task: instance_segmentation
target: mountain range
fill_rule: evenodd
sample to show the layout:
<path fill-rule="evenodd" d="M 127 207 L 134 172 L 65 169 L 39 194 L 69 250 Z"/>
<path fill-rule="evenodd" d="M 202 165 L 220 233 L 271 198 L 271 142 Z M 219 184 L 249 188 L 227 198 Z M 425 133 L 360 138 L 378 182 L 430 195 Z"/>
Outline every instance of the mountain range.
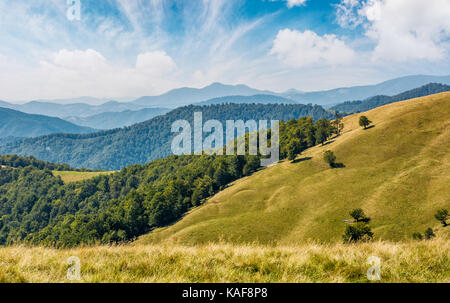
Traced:
<path fill-rule="evenodd" d="M 386 95 L 391 96 L 431 83 L 440 83 L 450 85 L 450 75 L 444 76 L 414 75 L 389 80 L 375 85 L 345 87 L 329 90 L 312 92 L 290 93 L 280 94 L 283 96 L 304 104 L 311 103 L 315 104 L 332 106 L 342 102 L 354 100 L 363 100 L 370 97 L 380 95 Z"/>
<path fill-rule="evenodd" d="M 77 134 L 93 132 L 95 129 L 79 126 L 64 120 L 58 118 L 39 115 L 28 114 L 10 109 L 0 107 L 0 138 L 5 138 L 3 142 L 13 141 L 13 137 L 33 137 L 40 136 L 52 133 L 73 133 Z"/>
<path fill-rule="evenodd" d="M 345 87 L 321 91 L 305 92 L 293 89 L 280 93 L 267 90 L 258 90 L 245 85 L 230 85 L 215 83 L 202 88 L 192 88 L 186 87 L 174 89 L 158 96 L 144 96 L 128 102 L 122 102 L 111 100 L 107 102 L 102 102 L 108 99 L 84 97 L 69 99 L 31 101 L 23 104 L 17 104 L 0 101 L 0 107 L 9 108 L 32 114 L 39 114 L 63 118 L 68 117 L 86 117 L 108 112 L 137 111 L 141 109 L 154 107 L 165 108 L 175 108 L 181 106 L 203 102 L 207 104 L 213 104 L 221 101 L 215 99 L 223 97 L 236 96 L 248 97 L 258 95 L 270 95 L 285 98 L 273 101 L 287 103 L 286 99 L 292 100 L 298 103 L 307 104 L 317 104 L 329 107 L 345 101 L 362 100 L 379 95 L 391 96 L 431 83 L 440 83 L 450 85 L 450 76 L 413 75 L 390 80 L 374 85 Z M 246 103 L 249 101 L 243 98 L 239 101 L 235 98 L 234 102 Z"/>
<path fill-rule="evenodd" d="M 128 110 L 120 112 L 106 112 L 86 117 L 77 117 L 75 116 L 63 118 L 66 120 L 78 125 L 104 130 L 118 128 L 128 126 L 148 120 L 158 115 L 165 114 L 171 110 L 164 108 L 145 108 L 143 109 L 134 111 Z"/>
<path fill-rule="evenodd" d="M 379 95 L 360 101 L 348 101 L 337 105 L 330 108 L 330 110 L 334 110 L 342 112 L 350 113 L 361 112 L 365 111 L 381 106 L 399 101 L 415 98 L 426 96 L 443 92 L 450 91 L 450 86 L 442 84 L 436 83 L 430 83 L 428 84 L 408 91 L 392 96 Z"/>
<path fill-rule="evenodd" d="M 213 119 L 221 121 L 224 126 L 226 120 L 282 120 L 289 120 L 307 116 L 312 117 L 316 120 L 322 118 L 332 118 L 333 114 L 318 106 L 295 104 L 217 104 L 215 105 L 197 106 L 191 105 L 184 107 L 177 108 L 164 115 L 157 116 L 147 121 L 123 128 L 87 134 L 56 134 L 26 139 L 10 143 L 0 147 L 0 154 L 10 154 L 31 155 L 39 159 L 59 163 L 67 163 L 74 167 L 81 167 L 97 169 L 116 170 L 128 165 L 140 163 L 145 163 L 158 158 L 163 158 L 171 155 L 171 140 L 175 134 L 171 132 L 171 127 L 174 121 L 181 120 L 186 120 L 192 124 L 194 112 L 202 112 L 204 121 Z"/>

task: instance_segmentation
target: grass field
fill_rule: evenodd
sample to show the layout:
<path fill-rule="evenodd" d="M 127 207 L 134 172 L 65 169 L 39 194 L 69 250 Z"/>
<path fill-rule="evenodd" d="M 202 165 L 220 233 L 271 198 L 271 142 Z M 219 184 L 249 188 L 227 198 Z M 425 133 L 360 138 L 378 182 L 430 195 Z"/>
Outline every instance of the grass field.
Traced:
<path fill-rule="evenodd" d="M 67 171 L 52 171 L 53 175 L 56 176 L 60 176 L 63 182 L 67 183 L 71 182 L 75 182 L 85 180 L 104 174 L 109 174 L 113 172 L 87 172 Z"/>
<path fill-rule="evenodd" d="M 327 243 L 339 242 L 346 226 L 341 220 L 349 218 L 349 211 L 360 206 L 372 219 L 371 223 L 376 239 L 402 241 L 410 239 L 413 232 L 422 232 L 430 226 L 448 240 L 450 233 L 450 227 L 442 228 L 433 215 L 440 208 L 450 209 L 450 92 L 400 102 L 377 108 L 364 114 L 375 123 L 373 127 L 364 131 L 358 124 L 359 114 L 346 117 L 344 133 L 323 146 L 317 146 L 306 151 L 293 163 L 286 161 L 268 168 L 238 181 L 212 198 L 203 206 L 195 209 L 174 225 L 157 230 L 140 238 L 137 242 L 146 244 L 167 242 L 192 245 L 213 242 L 219 239 L 235 244 L 251 243 L 287 245 L 298 245 L 311 240 Z M 330 169 L 322 158 L 324 150 L 332 150 L 346 168 Z"/>
<path fill-rule="evenodd" d="M 339 244 L 329 245 L 307 244 L 296 247 L 270 247 L 253 245 L 241 246 L 218 244 L 191 247 L 160 245 L 144 245 L 108 247 L 88 247 L 65 250 L 42 248 L 8 247 L 0 249 L 0 282 L 73 282 L 67 279 L 67 271 L 70 267 L 66 260 L 73 255 L 80 259 L 80 280 L 75 282 L 364 282 L 379 282 L 368 280 L 366 272 L 375 264 L 367 264 L 369 257 L 375 256 L 380 258 L 380 282 L 450 282 L 450 248 L 449 241 L 438 239 L 429 241 L 402 243 L 386 243 L 378 242 L 365 244 L 347 245 Z"/>

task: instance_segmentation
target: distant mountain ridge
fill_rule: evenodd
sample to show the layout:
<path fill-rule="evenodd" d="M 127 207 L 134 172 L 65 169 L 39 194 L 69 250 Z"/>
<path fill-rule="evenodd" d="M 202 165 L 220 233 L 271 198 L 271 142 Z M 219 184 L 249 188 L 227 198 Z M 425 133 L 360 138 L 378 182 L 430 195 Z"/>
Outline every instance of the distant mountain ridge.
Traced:
<path fill-rule="evenodd" d="M 120 112 L 106 112 L 86 117 L 69 117 L 63 118 L 66 120 L 78 125 L 89 127 L 101 130 L 105 130 L 123 127 L 128 126 L 148 120 L 158 115 L 165 114 L 171 110 L 164 108 L 145 108 L 140 110 L 134 111 L 128 110 Z"/>
<path fill-rule="evenodd" d="M 227 85 L 220 83 L 214 83 L 210 85 L 199 89 L 186 87 L 172 90 L 159 96 L 145 96 L 137 99 L 131 102 L 136 104 L 148 106 L 156 106 L 169 107 L 171 108 L 201 102 L 215 98 L 230 96 L 249 96 L 261 94 L 263 95 L 267 94 L 274 95 L 278 95 L 275 93 L 270 91 L 253 89 L 248 86 L 240 84 L 241 85 Z"/>
<path fill-rule="evenodd" d="M 33 137 L 40 136 L 52 133 L 79 133 L 77 134 L 93 132 L 94 129 L 86 127 L 82 127 L 61 119 L 57 118 L 40 115 L 35 115 L 23 113 L 19 111 L 0 107 L 0 138 L 5 138 L 2 142 L 7 142 L 15 139 L 11 137 Z"/>
<path fill-rule="evenodd" d="M 251 103 L 258 104 L 299 104 L 296 101 L 278 96 L 274 95 L 269 95 L 257 94 L 259 95 L 245 96 L 228 96 L 215 98 L 201 102 L 195 104 L 198 105 L 222 104 L 230 103 L 243 104 L 253 104 Z"/>
<path fill-rule="evenodd" d="M 377 107 L 396 102 L 426 96 L 443 92 L 450 91 L 450 85 L 446 85 L 438 83 L 429 83 L 429 84 L 398 94 L 393 96 L 389 96 L 381 95 L 372 97 L 365 100 L 359 101 L 348 101 L 337 105 L 330 108 L 330 110 L 334 110 L 342 112 L 350 113 L 363 112 Z"/>
<path fill-rule="evenodd" d="M 431 83 L 440 83 L 450 85 L 450 75 L 443 76 L 413 75 L 390 80 L 374 85 L 362 86 L 346 87 L 323 91 L 309 92 L 296 94 L 288 93 L 280 94 L 283 96 L 287 97 L 304 104 L 312 103 L 322 105 L 333 105 L 350 100 L 363 100 L 370 97 L 380 95 L 386 95 L 391 96 Z"/>
<path fill-rule="evenodd" d="M 296 104 L 222 104 L 216 105 L 196 106 L 192 105 L 178 108 L 164 115 L 158 116 L 150 120 L 124 128 L 81 135 L 77 134 L 57 134 L 21 140 L 0 147 L 0 154 L 10 154 L 31 155 L 42 160 L 69 164 L 74 167 L 82 167 L 98 169 L 117 170 L 132 164 L 142 164 L 158 158 L 163 158 L 172 154 L 171 149 L 171 140 L 175 134 L 171 132 L 172 123 L 177 120 L 187 120 L 192 124 L 194 112 L 202 112 L 204 121 L 211 119 L 220 120 L 223 124 L 227 120 L 269 120 L 273 119 L 280 120 L 286 120 L 297 119 L 304 116 L 310 116 L 315 119 L 324 118 L 333 118 L 332 114 L 321 107 Z"/>

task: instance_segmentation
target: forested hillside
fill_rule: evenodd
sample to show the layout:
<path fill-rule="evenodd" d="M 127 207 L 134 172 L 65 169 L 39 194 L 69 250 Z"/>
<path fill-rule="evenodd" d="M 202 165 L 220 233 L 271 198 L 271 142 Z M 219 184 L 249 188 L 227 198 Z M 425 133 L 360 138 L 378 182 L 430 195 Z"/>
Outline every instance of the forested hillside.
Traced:
<path fill-rule="evenodd" d="M 0 147 L 0 154 L 10 154 L 31 155 L 46 161 L 61 163 L 66 163 L 74 167 L 83 167 L 97 169 L 117 170 L 132 164 L 143 164 L 155 159 L 167 157 L 171 154 L 171 140 L 175 134 L 171 133 L 171 126 L 174 121 L 182 119 L 192 122 L 195 112 L 203 112 L 203 121 L 214 119 L 224 122 L 228 120 L 262 120 L 266 119 L 289 120 L 307 116 L 311 116 L 315 120 L 322 118 L 330 118 L 334 116 L 319 106 L 315 106 L 296 104 L 224 104 L 226 105 L 190 106 L 178 108 L 164 115 L 156 117 L 148 121 L 125 128 L 82 135 L 70 134 L 59 134 L 27 139 Z"/>
<path fill-rule="evenodd" d="M 69 121 L 78 125 L 85 126 L 101 130 L 105 130 L 118 128 L 128 126 L 148 120 L 158 115 L 164 114 L 170 111 L 169 109 L 161 108 L 145 108 L 140 110 L 129 110 L 118 112 L 106 112 L 90 116 L 84 117 L 77 117 L 73 116 L 63 118 L 68 121 Z"/>
<path fill-rule="evenodd" d="M 290 104 L 299 104 L 296 101 L 286 98 L 280 96 L 259 94 L 260 95 L 244 96 L 228 96 L 215 98 L 205 101 L 198 103 L 197 105 L 221 104 L 234 103 L 244 103 L 267 104 L 275 104 L 279 103 Z"/>
<path fill-rule="evenodd" d="M 33 137 L 40 136 L 52 133 L 88 133 L 94 131 L 93 129 L 76 125 L 67 121 L 57 118 L 40 115 L 28 114 L 14 110 L 0 107 L 0 138 L 13 137 Z"/>
<path fill-rule="evenodd" d="M 349 113 L 356 113 L 366 111 L 377 107 L 396 102 L 404 100 L 426 96 L 443 92 L 450 91 L 450 86 L 442 84 L 436 83 L 431 83 L 415 89 L 414 89 L 398 94 L 394 96 L 387 96 L 381 95 L 372 97 L 362 101 L 348 101 L 337 105 L 330 108 L 332 110 Z"/>
<path fill-rule="evenodd" d="M 177 220 L 190 208 L 201 205 L 205 200 L 234 180 L 250 175 L 260 168 L 260 156 L 189 156 L 174 156 L 153 161 L 145 165 L 133 165 L 113 174 L 101 175 L 83 181 L 64 184 L 60 177 L 55 176 L 50 170 L 71 170 L 70 167 L 39 161 L 30 157 L 7 156 L 0 157 L 0 244 L 8 244 L 19 241 L 26 241 L 35 244 L 52 244 L 65 246 L 97 242 L 106 243 L 128 241 L 149 231 L 154 228 L 164 226 Z M 287 157 L 292 153 L 297 154 L 309 147 L 322 142 L 322 132 L 328 138 L 335 130 L 329 120 L 321 119 L 314 123 L 312 118 L 305 117 L 280 124 L 280 132 L 281 158 Z"/>

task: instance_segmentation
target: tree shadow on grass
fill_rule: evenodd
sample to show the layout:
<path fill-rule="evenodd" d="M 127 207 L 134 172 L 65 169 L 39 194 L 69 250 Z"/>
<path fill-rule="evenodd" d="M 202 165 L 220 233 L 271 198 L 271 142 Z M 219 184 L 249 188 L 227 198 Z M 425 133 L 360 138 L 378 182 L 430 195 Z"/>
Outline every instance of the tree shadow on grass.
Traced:
<path fill-rule="evenodd" d="M 335 163 L 330 166 L 333 168 L 345 168 L 345 165 L 342 163 Z"/>
<path fill-rule="evenodd" d="M 326 142 L 321 145 L 324 146 L 325 146 L 330 144 L 334 142 L 335 142 L 335 140 L 331 140 L 331 141 Z"/>
<path fill-rule="evenodd" d="M 312 157 L 303 157 L 305 158 L 296 159 L 292 161 L 293 164 L 298 163 L 312 159 Z"/>
<path fill-rule="evenodd" d="M 363 130 L 367 130 L 375 127 L 375 125 L 371 125 L 367 127 Z"/>

